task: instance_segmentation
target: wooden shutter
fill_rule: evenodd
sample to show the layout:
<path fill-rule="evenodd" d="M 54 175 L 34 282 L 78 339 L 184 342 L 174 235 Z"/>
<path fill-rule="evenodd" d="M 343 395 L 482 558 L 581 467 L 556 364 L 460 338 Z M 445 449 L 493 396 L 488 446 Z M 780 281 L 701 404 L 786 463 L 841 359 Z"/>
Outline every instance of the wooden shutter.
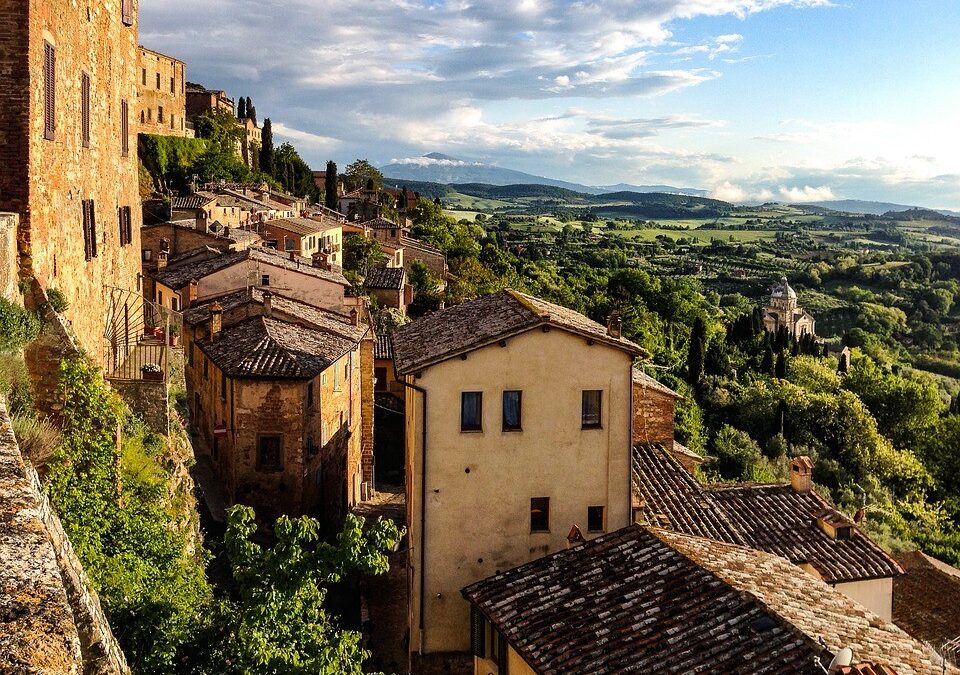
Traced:
<path fill-rule="evenodd" d="M 125 246 L 132 243 L 132 212 L 130 206 L 123 206 L 118 208 L 120 245 Z"/>
<path fill-rule="evenodd" d="M 91 122 L 90 107 L 90 98 L 91 94 L 90 87 L 90 77 L 87 73 L 83 73 L 81 84 L 81 120 L 82 142 L 83 147 L 90 148 L 90 126 Z"/>
<path fill-rule="evenodd" d="M 122 20 L 123 24 L 128 26 L 133 25 L 133 0 L 122 0 Z"/>
<path fill-rule="evenodd" d="M 129 106 L 127 100 L 121 100 L 121 148 L 123 157 L 127 157 L 129 154 Z"/>
<path fill-rule="evenodd" d="M 55 48 L 50 43 L 45 41 L 44 46 L 44 138 L 52 141 L 55 137 L 55 133 L 56 125 L 55 120 L 56 106 L 55 102 L 56 88 L 55 79 L 56 61 Z"/>
<path fill-rule="evenodd" d="M 96 228 L 95 205 L 93 200 L 88 200 L 90 240 L 91 244 L 91 257 L 97 257 L 98 253 L 97 233 Z"/>
<path fill-rule="evenodd" d="M 82 208 L 82 223 L 84 247 L 84 252 L 85 260 L 89 261 L 93 258 L 92 249 L 91 224 L 90 200 L 84 200 L 81 202 Z"/>
<path fill-rule="evenodd" d="M 126 233 L 127 244 L 132 244 L 132 212 L 130 206 L 125 206 L 124 209 L 125 213 Z"/>
<path fill-rule="evenodd" d="M 484 658 L 486 654 L 485 652 L 486 632 L 485 630 L 486 626 L 483 616 L 475 607 L 471 606 L 471 650 L 473 655 L 480 658 Z"/>

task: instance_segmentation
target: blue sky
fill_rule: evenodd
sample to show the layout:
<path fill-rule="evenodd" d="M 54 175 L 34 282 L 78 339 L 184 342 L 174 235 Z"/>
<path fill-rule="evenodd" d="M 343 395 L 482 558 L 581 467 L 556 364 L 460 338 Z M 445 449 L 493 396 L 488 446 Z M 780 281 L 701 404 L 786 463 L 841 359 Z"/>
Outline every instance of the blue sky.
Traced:
<path fill-rule="evenodd" d="M 588 184 L 659 183 L 705 188 L 722 199 L 799 201 L 856 198 L 960 209 L 960 40 L 960 2 L 950 0 L 504 0 L 142 0 L 141 43 L 187 61 L 189 80 L 253 98 L 260 117 L 271 116 L 279 140 L 291 140 L 313 166 L 365 157 L 378 164 L 437 152 Z"/>

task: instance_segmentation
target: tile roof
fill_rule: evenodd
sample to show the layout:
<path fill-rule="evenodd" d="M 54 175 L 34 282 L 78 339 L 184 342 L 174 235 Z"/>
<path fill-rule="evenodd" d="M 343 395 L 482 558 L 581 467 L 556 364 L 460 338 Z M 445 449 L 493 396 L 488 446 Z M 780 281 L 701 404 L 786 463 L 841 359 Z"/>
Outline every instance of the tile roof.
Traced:
<path fill-rule="evenodd" d="M 273 228 L 282 229 L 302 236 L 313 235 L 330 228 L 325 226 L 320 222 L 310 218 L 292 217 L 290 218 L 279 218 L 266 221 L 263 226 L 267 228 Z"/>
<path fill-rule="evenodd" d="M 332 332 L 343 337 L 358 341 L 368 332 L 368 326 L 362 323 L 357 327 L 351 324 L 349 315 L 332 310 L 317 307 L 283 295 L 275 291 L 271 291 L 271 306 L 275 317 L 288 322 L 299 323 Z M 261 311 L 265 290 L 261 288 L 251 287 L 204 299 L 184 311 L 183 320 L 190 325 L 199 325 L 207 322 L 210 317 L 209 307 L 217 301 L 225 314 L 249 304 L 257 306 L 256 312 Z"/>
<path fill-rule="evenodd" d="M 377 336 L 374 348 L 374 359 L 393 359 L 393 348 L 390 336 L 385 334 Z"/>
<path fill-rule="evenodd" d="M 377 267 L 368 271 L 363 284 L 365 288 L 380 289 L 399 290 L 403 288 L 405 280 L 405 269 L 401 267 L 399 268 Z"/>
<path fill-rule="evenodd" d="M 790 485 L 735 485 L 703 486 L 658 444 L 645 444 L 634 447 L 633 481 L 640 514 L 648 524 L 688 534 L 751 547 L 782 556 L 796 565 L 809 564 L 829 583 L 897 576 L 902 572 L 896 561 L 857 528 L 850 539 L 834 540 L 816 525 L 816 518 L 826 509 L 832 509 L 824 499 L 814 492 L 803 494 L 795 492 Z"/>
<path fill-rule="evenodd" d="M 407 236 L 401 235 L 400 240 L 400 245 L 404 247 L 409 248 L 427 253 L 431 253 L 440 256 L 444 256 L 443 252 L 439 249 L 419 240 Z"/>
<path fill-rule="evenodd" d="M 359 223 L 362 227 L 376 229 L 398 229 L 402 227 L 395 222 L 386 218 L 380 217 Z"/>
<path fill-rule="evenodd" d="M 606 327 L 574 311 L 510 289 L 506 289 L 428 315 L 416 321 L 397 328 L 393 335 L 396 369 L 399 374 L 406 374 L 467 351 L 481 347 L 509 336 L 522 333 L 539 326 L 548 325 L 579 334 L 637 356 L 643 353 L 642 348 L 624 338 L 614 338 L 608 335 Z"/>
<path fill-rule="evenodd" d="M 708 673 L 811 673 L 815 657 L 828 660 L 844 646 L 856 644 L 858 657 L 894 664 L 902 673 L 935 673 L 935 668 L 919 643 L 838 592 L 773 555 L 709 540 L 638 526 L 630 526 L 491 577 L 464 588 L 462 593 L 502 634 L 535 672 L 548 674 L 580 672 L 601 673 L 645 672 Z M 816 639 L 823 637 L 831 651 L 825 654 Z"/>
<path fill-rule="evenodd" d="M 938 649 L 960 636 L 960 613 L 956 612 L 960 604 L 960 571 L 919 551 L 896 554 L 895 558 L 906 573 L 894 579 L 893 598 L 893 621 L 910 634 Z M 959 654 L 953 653 L 951 660 L 957 666 Z"/>
<path fill-rule="evenodd" d="M 198 280 L 208 275 L 244 261 L 250 260 L 328 280 L 346 287 L 349 283 L 338 269 L 328 270 L 313 266 L 311 259 L 300 257 L 291 260 L 289 256 L 266 248 L 252 247 L 239 251 L 228 251 L 212 258 L 194 263 L 186 262 L 176 265 L 169 265 L 156 275 L 155 280 L 171 288 L 181 289 L 194 279 Z"/>
<path fill-rule="evenodd" d="M 172 209 L 179 210 L 199 209 L 214 201 L 214 197 L 210 195 L 203 195 L 198 193 L 184 197 L 175 197 L 172 201 Z"/>
<path fill-rule="evenodd" d="M 313 378 L 354 347 L 358 342 L 328 331 L 320 330 L 261 316 L 256 316 L 223 329 L 215 341 L 208 338 L 198 341 L 198 346 L 228 377 L 239 378 L 295 379 L 301 380 Z"/>
<path fill-rule="evenodd" d="M 633 370 L 633 383 L 642 385 L 645 388 L 651 389 L 667 395 L 679 400 L 683 399 L 683 396 L 650 376 L 640 369 L 635 367 Z"/>

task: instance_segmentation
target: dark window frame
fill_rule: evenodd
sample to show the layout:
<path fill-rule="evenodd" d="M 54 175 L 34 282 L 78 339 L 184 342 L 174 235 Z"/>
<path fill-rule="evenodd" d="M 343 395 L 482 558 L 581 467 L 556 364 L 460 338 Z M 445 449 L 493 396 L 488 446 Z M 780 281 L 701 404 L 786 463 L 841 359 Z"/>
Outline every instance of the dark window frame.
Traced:
<path fill-rule="evenodd" d="M 597 505 L 595 506 L 588 506 L 587 521 L 587 526 L 588 532 L 605 532 L 605 508 L 601 505 Z"/>
<path fill-rule="evenodd" d="M 119 230 L 120 243 L 121 247 L 132 244 L 133 237 L 132 234 L 132 210 L 130 206 L 122 206 L 118 208 Z"/>
<path fill-rule="evenodd" d="M 90 148 L 91 138 L 91 79 L 89 73 L 83 72 L 81 74 L 81 139 L 83 148 Z"/>
<path fill-rule="evenodd" d="M 461 392 L 460 432 L 482 432 L 483 428 L 483 393 L 475 391 Z M 467 423 L 466 414 L 467 410 L 466 405 L 468 397 L 473 397 L 477 397 L 476 421 L 472 423 Z"/>
<path fill-rule="evenodd" d="M 53 141 L 56 137 L 56 49 L 53 44 L 45 40 L 44 42 L 44 139 Z"/>
<path fill-rule="evenodd" d="M 522 415 L 522 390 L 504 390 L 502 393 L 502 431 L 507 432 L 517 432 L 522 431 L 522 424 L 523 420 Z M 509 424 L 507 416 L 507 401 L 508 395 L 516 394 L 516 424 Z"/>
<path fill-rule="evenodd" d="M 279 472 L 283 471 L 283 435 L 274 433 L 257 434 L 256 467 L 258 471 L 265 472 Z M 267 441 L 276 441 L 276 462 L 265 461 L 264 453 L 265 449 L 263 443 Z"/>
<path fill-rule="evenodd" d="M 546 533 L 550 532 L 550 497 L 532 497 L 530 500 L 530 533 Z"/>
<path fill-rule="evenodd" d="M 581 429 L 598 429 L 602 428 L 603 400 L 603 390 L 582 390 L 581 407 Z M 596 413 L 593 412 L 591 398 L 596 394 Z"/>
<path fill-rule="evenodd" d="M 125 99 L 121 101 L 121 153 L 122 157 L 128 157 L 129 155 L 130 144 L 129 139 L 129 102 Z"/>
<path fill-rule="evenodd" d="M 96 235 L 96 225 L 95 208 L 94 199 L 81 200 L 83 239 L 85 260 L 89 262 L 98 255 Z"/>
<path fill-rule="evenodd" d="M 132 26 L 134 23 L 133 0 L 121 0 L 121 13 L 122 23 L 127 26 Z"/>

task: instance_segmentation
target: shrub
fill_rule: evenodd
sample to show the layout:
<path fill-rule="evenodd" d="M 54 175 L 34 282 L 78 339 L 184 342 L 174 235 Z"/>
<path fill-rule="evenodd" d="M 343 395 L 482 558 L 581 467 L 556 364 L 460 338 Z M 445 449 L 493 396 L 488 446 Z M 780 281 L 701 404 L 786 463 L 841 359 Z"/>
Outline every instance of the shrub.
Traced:
<path fill-rule="evenodd" d="M 3 298 L 0 298 L 0 351 L 17 351 L 39 335 L 42 325 L 38 317 L 32 312 Z"/>
<path fill-rule="evenodd" d="M 23 455 L 38 469 L 44 467 L 53 456 L 62 440 L 62 436 L 58 428 L 45 419 L 41 419 L 27 414 L 20 413 L 13 415 L 11 420 L 13 429 Z"/>
<path fill-rule="evenodd" d="M 52 288 L 47 290 L 47 298 L 52 308 L 58 313 L 63 313 L 70 307 L 69 302 L 63 293 L 57 289 Z"/>

